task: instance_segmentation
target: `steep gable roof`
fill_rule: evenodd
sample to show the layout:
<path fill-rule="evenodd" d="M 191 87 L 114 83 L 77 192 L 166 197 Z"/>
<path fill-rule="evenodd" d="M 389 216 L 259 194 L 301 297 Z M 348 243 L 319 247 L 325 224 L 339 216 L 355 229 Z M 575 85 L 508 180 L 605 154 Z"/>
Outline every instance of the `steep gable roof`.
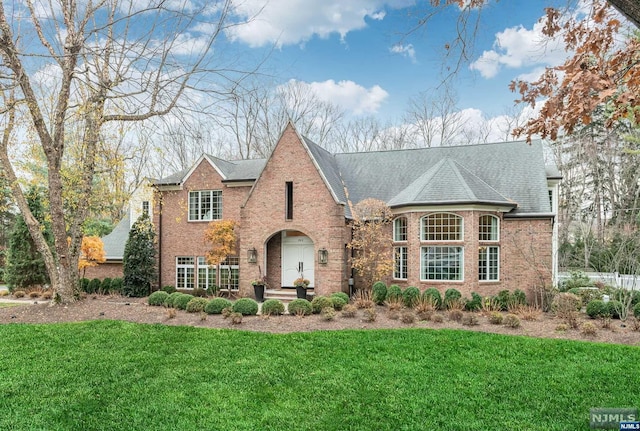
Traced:
<path fill-rule="evenodd" d="M 125 215 L 109 234 L 101 238 L 103 242 L 103 246 L 107 260 L 119 260 L 123 259 L 125 246 L 129 235 L 131 221 L 129 211 L 127 211 Z"/>

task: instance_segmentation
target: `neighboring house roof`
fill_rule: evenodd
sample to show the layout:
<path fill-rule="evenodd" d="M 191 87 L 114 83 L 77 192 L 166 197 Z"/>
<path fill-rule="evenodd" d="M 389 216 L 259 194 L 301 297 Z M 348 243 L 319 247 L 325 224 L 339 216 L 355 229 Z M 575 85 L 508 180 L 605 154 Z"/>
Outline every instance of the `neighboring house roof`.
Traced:
<path fill-rule="evenodd" d="M 489 144 L 338 154 L 332 154 L 303 136 L 303 144 L 308 148 L 310 155 L 338 203 L 347 204 L 347 197 L 354 205 L 367 197 L 383 200 L 392 207 L 431 205 L 489 204 L 513 209 L 508 215 L 539 215 L 551 213 L 546 179 L 560 177 L 557 167 L 551 165 L 545 166 L 541 141 L 534 141 L 529 145 L 524 141 Z M 266 164 L 266 159 L 227 161 L 209 155 L 205 156 L 223 176 L 225 181 L 256 180 Z M 181 184 L 188 178 L 189 169 L 158 181 L 158 185 Z M 345 205 L 345 216 L 351 218 L 349 205 Z"/>
<path fill-rule="evenodd" d="M 111 233 L 101 238 L 103 242 L 105 254 L 107 260 L 122 260 L 124 255 L 124 249 L 129 236 L 130 226 L 130 219 L 129 210 L 126 214 L 114 228 Z"/>

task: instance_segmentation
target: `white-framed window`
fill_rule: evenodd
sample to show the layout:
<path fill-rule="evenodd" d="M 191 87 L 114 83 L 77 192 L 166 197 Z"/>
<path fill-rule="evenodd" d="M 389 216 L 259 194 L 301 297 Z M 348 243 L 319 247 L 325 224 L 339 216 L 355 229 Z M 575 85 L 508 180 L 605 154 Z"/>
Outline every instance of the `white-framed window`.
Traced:
<path fill-rule="evenodd" d="M 479 249 L 478 276 L 479 281 L 499 281 L 499 260 L 500 248 L 497 246 L 480 246 Z"/>
<path fill-rule="evenodd" d="M 433 280 L 448 281 L 463 281 L 464 277 L 464 264 L 463 260 L 464 254 L 464 248 L 460 246 L 423 246 L 421 249 L 421 281 Z"/>
<path fill-rule="evenodd" d="M 222 218 L 222 190 L 203 190 L 201 191 L 189 191 L 189 204 L 188 221 L 207 221 L 218 220 Z"/>
<path fill-rule="evenodd" d="M 498 217 L 491 215 L 484 215 L 479 218 L 479 241 L 499 241 L 499 221 Z"/>
<path fill-rule="evenodd" d="M 219 268 L 220 272 L 220 288 L 235 291 L 239 290 L 239 258 L 236 256 L 229 256 L 224 262 L 220 264 Z"/>
<path fill-rule="evenodd" d="M 150 205 L 149 201 L 143 201 L 142 204 L 142 213 L 145 215 L 149 215 L 150 211 Z"/>
<path fill-rule="evenodd" d="M 463 219 L 459 215 L 448 213 L 435 213 L 425 216 L 421 220 L 421 241 L 462 241 L 463 237 Z"/>
<path fill-rule="evenodd" d="M 217 285 L 217 266 L 211 265 L 208 264 L 205 257 L 199 255 L 198 259 L 197 272 L 198 273 L 197 282 L 198 287 L 204 289 L 212 288 Z"/>
<path fill-rule="evenodd" d="M 399 217 L 393 220 L 393 241 L 398 242 L 403 242 L 407 241 L 407 217 Z"/>
<path fill-rule="evenodd" d="M 176 289 L 193 289 L 195 286 L 195 259 L 192 257 L 176 257 Z"/>
<path fill-rule="evenodd" d="M 394 247 L 394 263 L 395 261 L 393 279 L 405 280 L 407 279 L 408 265 L 408 248 L 405 246 Z"/>

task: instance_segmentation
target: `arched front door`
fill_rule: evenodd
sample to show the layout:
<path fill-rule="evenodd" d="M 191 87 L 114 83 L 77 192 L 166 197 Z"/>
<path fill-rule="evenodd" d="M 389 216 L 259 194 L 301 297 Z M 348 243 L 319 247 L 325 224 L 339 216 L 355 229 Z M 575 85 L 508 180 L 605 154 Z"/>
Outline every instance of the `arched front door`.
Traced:
<path fill-rule="evenodd" d="M 311 281 L 309 287 L 314 287 L 314 268 L 315 262 L 314 258 L 315 254 L 313 241 L 307 236 L 297 231 L 282 231 L 282 286 L 287 287 L 294 287 L 293 281 L 301 276 Z"/>

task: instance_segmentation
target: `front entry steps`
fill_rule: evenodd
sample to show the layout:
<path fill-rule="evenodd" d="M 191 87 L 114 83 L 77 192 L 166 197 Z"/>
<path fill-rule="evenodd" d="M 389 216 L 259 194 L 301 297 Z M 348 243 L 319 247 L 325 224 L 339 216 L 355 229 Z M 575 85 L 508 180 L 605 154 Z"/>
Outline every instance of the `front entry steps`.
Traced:
<path fill-rule="evenodd" d="M 264 296 L 264 300 L 271 299 L 277 299 L 283 302 L 289 302 L 297 298 L 295 289 L 265 289 Z M 307 289 L 307 299 L 311 300 L 314 295 L 313 289 Z"/>

